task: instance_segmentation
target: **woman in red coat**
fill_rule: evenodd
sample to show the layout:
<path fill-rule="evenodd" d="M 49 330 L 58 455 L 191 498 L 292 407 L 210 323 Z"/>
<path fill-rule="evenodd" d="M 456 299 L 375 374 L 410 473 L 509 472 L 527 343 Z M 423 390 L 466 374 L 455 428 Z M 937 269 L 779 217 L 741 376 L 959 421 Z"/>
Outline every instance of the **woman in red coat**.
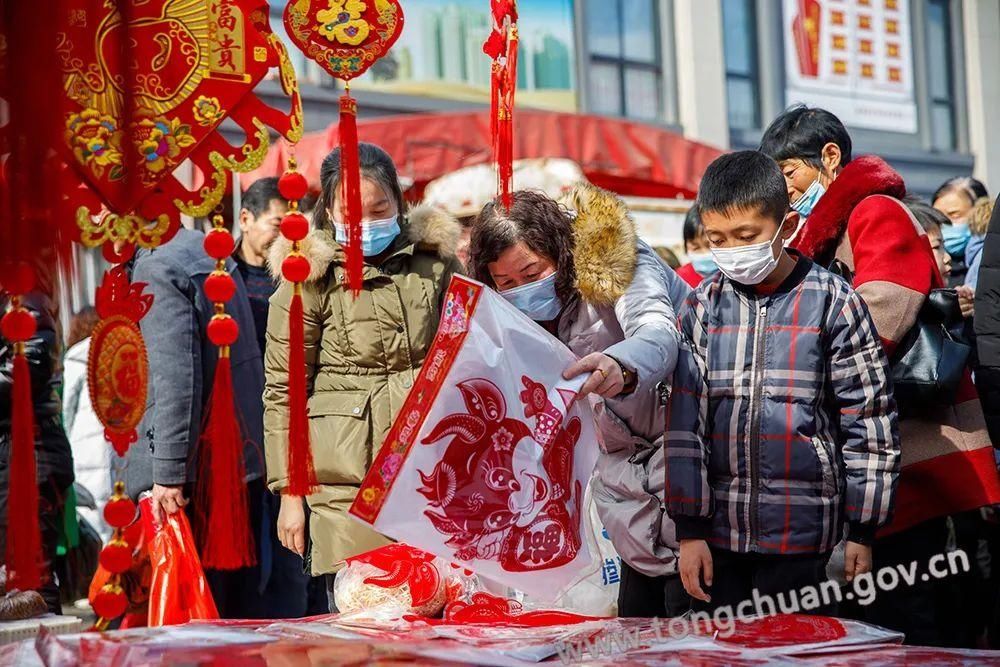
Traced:
<path fill-rule="evenodd" d="M 693 288 L 698 286 L 702 280 L 715 274 L 718 270 L 710 251 L 708 242 L 696 206 L 692 206 L 688 211 L 685 218 L 683 229 L 683 237 L 686 255 L 689 261 L 677 269 L 677 274 Z"/>

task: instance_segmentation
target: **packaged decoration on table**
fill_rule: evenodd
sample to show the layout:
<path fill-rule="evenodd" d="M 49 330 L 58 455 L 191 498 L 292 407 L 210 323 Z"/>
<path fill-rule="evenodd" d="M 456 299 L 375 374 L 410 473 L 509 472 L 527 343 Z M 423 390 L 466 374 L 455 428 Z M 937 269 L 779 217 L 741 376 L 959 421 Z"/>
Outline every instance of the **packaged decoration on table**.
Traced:
<path fill-rule="evenodd" d="M 451 569 L 447 562 L 433 555 L 403 544 L 390 544 L 345 560 L 346 566 L 337 573 L 334 585 L 334 597 L 337 608 L 342 614 L 363 611 L 394 611 L 428 617 L 439 616 L 446 602 L 446 579 Z"/>
<path fill-rule="evenodd" d="M 383 534 L 407 542 L 475 571 L 479 576 L 522 590 L 531 590 L 542 600 L 551 601 L 594 566 L 594 552 L 584 534 L 583 496 L 597 459 L 598 443 L 590 402 L 577 399 L 584 377 L 564 381 L 561 374 L 576 359 L 574 353 L 495 292 L 468 278 L 454 277 L 448 289 L 440 328 L 418 377 L 363 484 L 349 512 Z"/>

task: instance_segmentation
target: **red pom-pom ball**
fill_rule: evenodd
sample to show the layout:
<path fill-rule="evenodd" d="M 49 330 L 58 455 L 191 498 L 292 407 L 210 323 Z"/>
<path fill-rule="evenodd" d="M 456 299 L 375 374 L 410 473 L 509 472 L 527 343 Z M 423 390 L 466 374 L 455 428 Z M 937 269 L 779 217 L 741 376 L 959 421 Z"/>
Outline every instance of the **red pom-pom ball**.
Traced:
<path fill-rule="evenodd" d="M 235 283 L 232 277 L 225 273 L 213 273 L 205 279 L 204 288 L 205 293 L 209 300 L 215 303 L 225 302 L 230 300 L 235 295 L 236 287 Z"/>
<path fill-rule="evenodd" d="M 0 320 L 0 331 L 7 340 L 13 342 L 24 342 L 30 340 L 37 330 L 37 326 L 34 317 L 26 310 L 19 309 L 7 312 Z"/>
<path fill-rule="evenodd" d="M 287 239 L 291 241 L 301 241 L 308 235 L 309 229 L 309 222 L 301 213 L 293 212 L 285 216 L 282 220 L 280 226 L 281 234 Z"/>
<path fill-rule="evenodd" d="M 205 251 L 209 256 L 215 259 L 225 259 L 231 255 L 235 247 L 232 235 L 228 231 L 222 230 L 214 229 L 207 233 L 203 243 Z"/>
<path fill-rule="evenodd" d="M 109 584 L 102 588 L 91 602 L 95 612 L 99 617 L 107 619 L 114 619 L 119 617 L 125 613 L 128 603 L 126 596 L 121 588 Z"/>
<path fill-rule="evenodd" d="M 5 280 L 3 286 L 10 294 L 21 295 L 26 294 L 34 289 L 36 282 L 34 271 L 30 265 L 22 263 L 13 266 L 9 276 Z"/>
<path fill-rule="evenodd" d="M 231 317 L 226 315 L 224 316 L 215 316 L 209 323 L 207 327 L 207 333 L 210 341 L 215 345 L 220 347 L 225 346 L 230 346 L 238 340 L 239 332 L 239 328 L 238 323 Z"/>
<path fill-rule="evenodd" d="M 124 528 L 134 521 L 136 513 L 136 505 L 130 498 L 126 497 L 119 498 L 110 500 L 105 506 L 104 511 L 104 517 L 108 524 L 114 528 Z"/>
<path fill-rule="evenodd" d="M 286 172 L 280 178 L 278 184 L 279 193 L 287 200 L 300 200 L 308 193 L 308 184 L 305 177 L 299 172 Z"/>
<path fill-rule="evenodd" d="M 99 557 L 99 561 L 101 566 L 108 571 L 114 574 L 120 574 L 128 571 L 132 563 L 132 549 L 124 540 L 113 540 L 101 550 Z"/>
<path fill-rule="evenodd" d="M 308 278 L 311 268 L 309 262 L 304 256 L 298 255 L 290 255 L 282 262 L 282 274 L 289 282 L 303 282 Z"/>

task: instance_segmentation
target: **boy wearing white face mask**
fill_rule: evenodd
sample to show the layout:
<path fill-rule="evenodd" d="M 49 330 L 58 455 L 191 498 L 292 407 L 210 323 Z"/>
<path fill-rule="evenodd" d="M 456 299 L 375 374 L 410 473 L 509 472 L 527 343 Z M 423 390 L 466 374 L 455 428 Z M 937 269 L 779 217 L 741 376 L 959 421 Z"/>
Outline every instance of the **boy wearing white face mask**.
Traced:
<path fill-rule="evenodd" d="M 899 466 L 899 444 L 887 360 L 864 302 L 845 281 L 782 244 L 794 230 L 785 221 L 789 202 L 779 165 L 760 152 L 746 151 L 722 156 L 709 167 L 702 180 L 697 204 L 720 274 L 697 287 L 679 311 L 681 346 L 670 404 L 666 439 L 667 511 L 676 524 L 680 548 L 680 573 L 687 592 L 704 606 L 738 605 L 758 593 L 772 596 L 790 612 L 794 594 L 804 612 L 831 612 L 816 599 L 798 598 L 803 588 L 825 581 L 825 566 L 847 523 L 848 542 L 844 575 L 848 580 L 871 569 L 871 543 L 876 529 L 889 521 Z"/>

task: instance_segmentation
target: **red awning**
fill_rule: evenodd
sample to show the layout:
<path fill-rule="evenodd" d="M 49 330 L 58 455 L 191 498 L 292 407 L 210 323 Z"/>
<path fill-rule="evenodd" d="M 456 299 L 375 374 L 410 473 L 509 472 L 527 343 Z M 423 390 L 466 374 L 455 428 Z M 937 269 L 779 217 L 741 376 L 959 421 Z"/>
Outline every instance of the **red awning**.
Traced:
<path fill-rule="evenodd" d="M 547 157 L 567 158 L 579 164 L 590 182 L 623 195 L 665 198 L 695 196 L 700 178 L 709 163 L 722 153 L 719 149 L 693 141 L 661 128 L 620 119 L 522 109 L 515 114 L 515 159 Z M 358 121 L 359 140 L 379 144 L 393 157 L 401 177 L 411 179 L 418 194 L 430 180 L 462 167 L 489 162 L 492 158 L 490 147 L 490 124 L 487 112 L 396 115 Z M 294 150 L 300 168 L 314 190 L 319 190 L 319 168 L 323 158 L 339 144 L 338 125 L 334 124 L 324 131 L 306 134 Z M 283 142 L 271 148 L 261 168 L 240 177 L 244 188 L 259 177 L 280 175 L 288 155 L 288 146 Z"/>

